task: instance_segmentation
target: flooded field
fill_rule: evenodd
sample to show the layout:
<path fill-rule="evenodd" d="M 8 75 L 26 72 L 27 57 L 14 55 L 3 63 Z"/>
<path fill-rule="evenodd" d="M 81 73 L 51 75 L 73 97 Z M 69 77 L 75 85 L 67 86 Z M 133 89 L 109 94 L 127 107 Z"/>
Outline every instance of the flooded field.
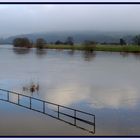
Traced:
<path fill-rule="evenodd" d="M 88 135 L 92 136 L 97 135 L 140 135 L 140 85 L 139 87 L 140 80 L 140 55 L 136 54 L 101 52 L 95 52 L 92 54 L 88 54 L 80 51 L 58 50 L 46 50 L 38 51 L 35 49 L 26 50 L 13 48 L 11 45 L 4 45 L 0 47 L 0 88 L 9 90 L 44 100 L 76 109 L 82 110 L 96 115 L 96 134 L 91 134 L 53 118 L 44 116 L 41 114 L 1 101 L 0 100 L 1 108 L 0 106 L 1 117 L 0 122 L 4 127 L 0 127 L 0 135 L 20 135 L 21 133 L 24 135 Z M 39 89 L 31 93 L 30 88 L 33 85 L 39 85 Z"/>

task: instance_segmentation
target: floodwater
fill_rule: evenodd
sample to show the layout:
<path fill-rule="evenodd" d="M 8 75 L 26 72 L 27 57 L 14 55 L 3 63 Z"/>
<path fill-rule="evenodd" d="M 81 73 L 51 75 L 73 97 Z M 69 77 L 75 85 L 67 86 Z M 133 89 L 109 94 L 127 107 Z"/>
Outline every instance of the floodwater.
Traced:
<path fill-rule="evenodd" d="M 58 50 L 48 50 L 38 51 L 34 49 L 27 50 L 17 49 L 9 45 L 0 45 L 0 88 L 15 91 L 30 96 L 62 105 L 85 111 L 96 115 L 96 131 L 94 135 L 64 123 L 51 117 L 47 117 L 42 114 L 7 103 L 0 101 L 0 111 L 1 113 L 0 126 L 0 135 L 73 135 L 88 135 L 92 136 L 97 135 L 113 135 L 117 136 L 126 135 L 140 135 L 140 69 L 140 55 L 138 54 L 117 53 L 103 52 L 95 52 L 92 54 L 88 54 L 80 51 Z M 39 90 L 33 93 L 28 90 L 23 90 L 23 87 L 29 87 L 32 83 L 39 84 Z"/>

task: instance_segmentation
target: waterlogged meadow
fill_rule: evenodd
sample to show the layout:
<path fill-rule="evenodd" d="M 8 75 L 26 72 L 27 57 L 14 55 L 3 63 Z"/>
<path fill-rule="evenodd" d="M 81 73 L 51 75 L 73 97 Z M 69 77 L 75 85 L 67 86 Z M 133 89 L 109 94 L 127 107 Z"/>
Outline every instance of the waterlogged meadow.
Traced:
<path fill-rule="evenodd" d="M 139 73 L 140 69 L 140 55 L 138 54 L 114 52 L 94 52 L 90 54 L 83 51 L 59 50 L 55 50 L 49 49 L 40 51 L 33 48 L 31 49 L 19 49 L 9 45 L 2 45 L 0 48 L 0 63 L 1 67 L 0 74 L 0 88 L 15 91 L 30 96 L 62 105 L 85 111 L 96 115 L 96 132 L 94 135 L 139 135 L 140 125 L 140 85 L 139 87 L 140 79 Z M 44 115 L 7 103 L 1 102 L 0 110 L 2 115 L 0 121 L 5 127 L 0 127 L 0 135 L 21 135 L 19 134 L 28 135 L 92 135 L 89 133 L 49 117 L 43 116 Z M 28 87 L 32 84 L 39 85 L 39 90 L 31 93 L 30 90 L 23 90 L 23 87 Z"/>

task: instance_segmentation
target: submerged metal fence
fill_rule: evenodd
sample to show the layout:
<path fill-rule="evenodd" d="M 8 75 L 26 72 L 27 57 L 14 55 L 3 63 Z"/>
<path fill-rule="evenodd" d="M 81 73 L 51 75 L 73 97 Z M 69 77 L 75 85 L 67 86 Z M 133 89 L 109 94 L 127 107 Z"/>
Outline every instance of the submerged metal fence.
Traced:
<path fill-rule="evenodd" d="M 95 134 L 95 115 L 79 110 L 64 106 L 56 104 L 51 102 L 45 101 L 29 96 L 18 93 L 11 91 L 3 89 L 0 89 L 0 100 L 6 101 L 16 105 L 36 111 L 52 117 L 67 123 L 71 125 L 75 126 L 91 133 Z"/>

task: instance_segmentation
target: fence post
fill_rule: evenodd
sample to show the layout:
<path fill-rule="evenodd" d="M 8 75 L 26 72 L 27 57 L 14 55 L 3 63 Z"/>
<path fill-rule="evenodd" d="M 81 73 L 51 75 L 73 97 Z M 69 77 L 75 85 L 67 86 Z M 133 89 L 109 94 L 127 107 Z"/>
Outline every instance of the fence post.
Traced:
<path fill-rule="evenodd" d="M 94 118 L 94 126 L 93 124 L 94 130 L 94 135 L 95 133 L 95 115 L 93 116 Z"/>
<path fill-rule="evenodd" d="M 32 106 L 31 101 L 31 97 L 29 97 L 30 101 L 30 110 L 32 107 L 31 104 Z"/>
<path fill-rule="evenodd" d="M 74 110 L 74 124 L 76 127 L 76 110 Z"/>
<path fill-rule="evenodd" d="M 58 119 L 59 117 L 59 108 L 60 106 L 58 104 Z"/>
<path fill-rule="evenodd" d="M 9 91 L 7 91 L 7 101 L 9 101 Z"/>
<path fill-rule="evenodd" d="M 43 112 L 45 115 L 45 101 L 43 101 Z"/>
<path fill-rule="evenodd" d="M 19 105 L 20 98 L 18 93 L 18 103 Z"/>

